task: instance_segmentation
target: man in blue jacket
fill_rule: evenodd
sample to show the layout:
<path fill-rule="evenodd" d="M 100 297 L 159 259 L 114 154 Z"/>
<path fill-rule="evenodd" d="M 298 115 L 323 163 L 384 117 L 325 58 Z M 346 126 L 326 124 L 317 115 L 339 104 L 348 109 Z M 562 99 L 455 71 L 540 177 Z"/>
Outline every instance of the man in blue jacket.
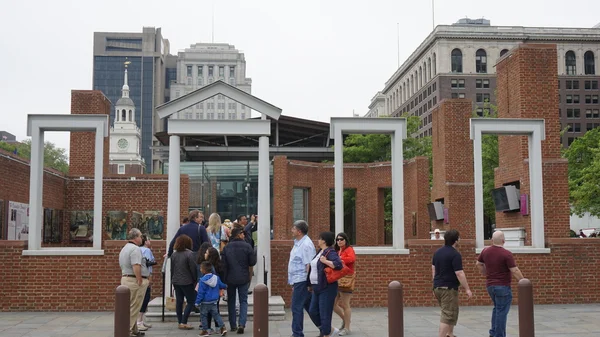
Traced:
<path fill-rule="evenodd" d="M 210 262 L 205 261 L 201 265 L 201 271 L 204 275 L 199 282 L 197 297 L 195 303 L 196 307 L 200 307 L 201 318 L 203 327 L 207 327 L 209 313 L 213 317 L 217 325 L 216 328 L 220 328 L 221 336 L 226 336 L 227 331 L 219 312 L 217 305 L 220 294 L 220 289 L 225 289 L 228 287 L 219 279 L 218 275 L 212 274 L 213 267 Z M 200 336 L 207 336 L 210 334 L 205 329 L 201 331 Z"/>
<path fill-rule="evenodd" d="M 189 215 L 190 222 L 181 226 L 178 230 L 176 234 L 170 243 L 168 253 L 169 258 L 173 252 L 173 247 L 176 240 L 180 235 L 185 235 L 189 236 L 192 240 L 193 244 L 192 251 L 197 252 L 202 243 L 206 242 L 210 242 L 205 227 L 201 225 L 204 217 L 203 213 L 198 210 L 192 210 Z"/>
<path fill-rule="evenodd" d="M 225 283 L 227 284 L 228 306 L 229 319 L 231 327 L 231 331 L 237 331 L 238 334 L 243 334 L 246 326 L 248 302 L 247 303 L 250 276 L 249 267 L 254 266 L 257 260 L 253 247 L 244 240 L 245 233 L 243 228 L 235 227 L 232 231 L 230 238 L 230 242 L 225 246 L 221 254 L 221 259 Z M 236 315 L 236 291 L 239 296 L 240 310 L 239 325 L 237 324 Z"/>

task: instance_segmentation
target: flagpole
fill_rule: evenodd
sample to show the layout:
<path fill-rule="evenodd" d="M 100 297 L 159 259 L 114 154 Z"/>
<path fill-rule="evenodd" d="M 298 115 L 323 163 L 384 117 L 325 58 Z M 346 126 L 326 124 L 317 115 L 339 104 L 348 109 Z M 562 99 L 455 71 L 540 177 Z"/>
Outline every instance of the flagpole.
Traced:
<path fill-rule="evenodd" d="M 432 29 L 435 29 L 435 0 L 432 0 Z"/>

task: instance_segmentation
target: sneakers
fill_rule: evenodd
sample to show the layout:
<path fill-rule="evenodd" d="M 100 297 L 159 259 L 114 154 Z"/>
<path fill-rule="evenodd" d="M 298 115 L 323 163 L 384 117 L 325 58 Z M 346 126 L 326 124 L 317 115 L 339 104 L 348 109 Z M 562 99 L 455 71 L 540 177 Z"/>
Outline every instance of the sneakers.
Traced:
<path fill-rule="evenodd" d="M 343 328 L 339 330 L 339 336 L 345 336 L 350 334 L 350 330 L 348 330 L 344 328 Z"/>
<path fill-rule="evenodd" d="M 343 319 L 342 322 L 342 323 L 339 329 L 340 331 L 344 329 L 345 327 L 345 323 Z"/>
<path fill-rule="evenodd" d="M 228 331 L 226 330 L 225 326 L 224 326 L 220 328 L 220 332 L 221 336 L 225 336 L 226 335 Z"/>
<path fill-rule="evenodd" d="M 209 335 L 208 331 L 204 330 L 202 330 L 199 334 L 199 336 L 209 336 Z"/>
<path fill-rule="evenodd" d="M 335 337 L 340 336 L 340 330 L 336 328 L 334 328 L 334 329 L 329 336 L 330 337 Z"/>
<path fill-rule="evenodd" d="M 243 334 L 244 332 L 244 328 L 246 327 L 242 326 L 238 326 L 237 330 L 237 334 Z"/>
<path fill-rule="evenodd" d="M 147 323 L 143 321 L 142 324 L 144 326 L 147 328 L 152 328 L 152 324 Z"/>
<path fill-rule="evenodd" d="M 140 323 L 138 323 L 137 326 L 138 331 L 147 331 L 148 329 L 149 328 Z"/>
<path fill-rule="evenodd" d="M 185 330 L 190 330 L 194 329 L 193 326 L 192 326 L 188 324 L 184 324 L 182 323 L 178 325 L 178 329 Z"/>

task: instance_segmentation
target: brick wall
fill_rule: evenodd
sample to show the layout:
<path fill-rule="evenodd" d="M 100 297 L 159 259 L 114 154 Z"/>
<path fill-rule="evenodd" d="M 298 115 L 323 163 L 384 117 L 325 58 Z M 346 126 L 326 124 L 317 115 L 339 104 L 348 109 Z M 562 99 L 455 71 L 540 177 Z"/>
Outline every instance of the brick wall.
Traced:
<path fill-rule="evenodd" d="M 451 229 L 457 229 L 461 234 L 461 238 L 470 239 L 475 239 L 474 194 L 473 145 L 470 139 L 470 119 L 473 113 L 473 102 L 465 99 L 448 99 L 443 101 L 432 113 L 433 130 L 432 141 L 433 167 L 433 184 L 431 196 L 431 201 L 444 199 L 444 208 L 448 208 L 448 224 L 444 224 L 442 220 L 432 222 L 436 228 Z"/>
<path fill-rule="evenodd" d="M 125 169 L 124 174 L 130 175 L 143 174 L 144 174 L 144 168 L 142 165 L 136 164 L 125 164 Z M 119 174 L 118 169 L 119 164 L 109 164 L 109 173 L 112 174 Z"/>
<path fill-rule="evenodd" d="M 290 235 L 290 227 L 293 221 L 292 206 L 292 192 L 295 187 L 309 189 L 308 220 L 311 236 L 315 237 L 321 232 L 330 230 L 330 190 L 334 188 L 334 170 L 332 164 L 289 161 L 285 156 L 276 156 L 274 160 L 273 214 L 274 230 L 274 238 L 278 240 L 288 239 Z M 383 189 L 391 186 L 391 163 L 355 164 L 346 163 L 344 167 L 344 188 L 356 188 L 356 245 L 367 246 L 384 245 Z M 429 221 L 426 207 L 429 191 L 428 179 L 429 173 L 428 159 L 420 156 L 404 164 L 405 230 L 405 238 L 427 237 L 429 230 Z M 413 235 L 413 211 L 417 225 L 417 234 Z"/>
<path fill-rule="evenodd" d="M 554 238 L 567 237 L 569 232 L 568 180 L 567 176 L 568 162 L 561 158 L 559 106 L 557 80 L 557 58 L 556 45 L 538 44 L 521 44 L 497 64 L 497 83 L 498 117 L 503 118 L 536 118 L 545 120 L 545 139 L 542 143 L 544 216 L 546 238 Z M 527 137 L 519 136 L 499 136 L 499 167 L 495 173 L 495 185 L 499 187 L 510 182 L 520 182 L 521 194 L 530 194 L 528 158 L 528 144 Z M 531 238 L 531 226 L 529 216 L 523 216 L 519 213 L 496 213 L 497 228 L 525 227 L 528 244 Z"/>

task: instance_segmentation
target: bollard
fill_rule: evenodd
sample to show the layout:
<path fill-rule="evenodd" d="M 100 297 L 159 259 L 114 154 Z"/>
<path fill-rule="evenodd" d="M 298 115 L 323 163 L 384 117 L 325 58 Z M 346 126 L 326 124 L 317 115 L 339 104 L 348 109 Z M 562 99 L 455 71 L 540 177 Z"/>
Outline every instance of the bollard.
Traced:
<path fill-rule="evenodd" d="M 269 331 L 268 327 L 269 323 L 269 315 L 268 311 L 269 307 L 269 302 L 268 289 L 266 285 L 262 284 L 255 285 L 253 292 L 254 300 L 253 311 L 254 309 L 253 326 L 253 337 L 269 337 Z"/>
<path fill-rule="evenodd" d="M 404 337 L 403 305 L 403 287 L 401 283 L 397 281 L 392 281 L 388 287 L 388 337 Z"/>
<path fill-rule="evenodd" d="M 518 295 L 519 335 L 521 337 L 535 337 L 534 318 L 534 311 L 533 290 L 531 281 L 523 277 L 518 283 Z"/>
<path fill-rule="evenodd" d="M 115 304 L 114 321 L 114 337 L 129 337 L 130 329 L 130 290 L 127 286 L 121 285 L 116 288 Z"/>

